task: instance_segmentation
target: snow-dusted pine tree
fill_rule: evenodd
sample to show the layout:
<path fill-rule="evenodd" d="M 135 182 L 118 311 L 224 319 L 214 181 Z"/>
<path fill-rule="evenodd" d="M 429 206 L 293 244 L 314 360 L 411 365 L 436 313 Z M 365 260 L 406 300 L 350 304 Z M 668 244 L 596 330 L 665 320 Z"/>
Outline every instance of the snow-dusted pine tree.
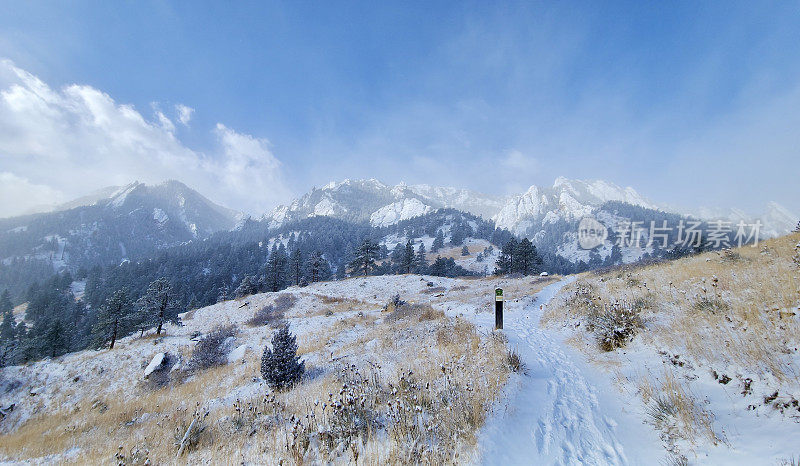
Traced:
<path fill-rule="evenodd" d="M 517 241 L 512 237 L 502 248 L 499 256 L 496 262 L 496 268 L 494 274 L 497 275 L 502 275 L 514 272 L 514 265 L 515 255 L 517 247 Z"/>
<path fill-rule="evenodd" d="M 278 390 L 289 387 L 300 380 L 305 371 L 304 361 L 300 361 L 297 351 L 296 337 L 290 333 L 288 324 L 286 324 L 273 335 L 271 342 L 272 349 L 269 346 L 265 347 L 261 363 L 261 374 L 265 381 L 274 389 Z"/>
<path fill-rule="evenodd" d="M 378 244 L 366 238 L 364 241 L 355 252 L 355 258 L 349 264 L 352 269 L 354 274 L 362 274 L 366 277 L 374 268 L 376 259 L 378 254 L 379 248 Z"/>
<path fill-rule="evenodd" d="M 309 281 L 315 282 L 327 279 L 330 275 L 330 266 L 320 251 L 315 251 L 310 256 L 306 265 Z"/>
<path fill-rule="evenodd" d="M 16 346 L 17 327 L 13 313 L 13 306 L 10 300 L 9 294 L 6 289 L 0 297 L 0 314 L 2 317 L 2 323 L 0 323 L 0 367 L 4 367 L 12 362 L 14 353 Z"/>
<path fill-rule="evenodd" d="M 426 255 L 426 251 L 424 243 L 420 243 L 420 245 L 417 251 L 414 261 L 414 267 L 415 273 L 419 274 L 423 274 L 427 273 L 427 269 L 428 265 Z"/>
<path fill-rule="evenodd" d="M 304 263 L 303 255 L 301 251 L 298 247 L 295 247 L 290 254 L 289 259 L 289 267 L 291 278 L 291 282 L 295 285 L 299 285 L 302 280 L 303 276 L 303 261 Z"/>
<path fill-rule="evenodd" d="M 401 273 L 411 273 L 414 265 L 415 254 L 412 241 L 408 240 L 400 257 L 400 263 L 397 265 Z"/>
<path fill-rule="evenodd" d="M 439 251 L 440 249 L 444 247 L 444 237 L 441 229 L 440 228 L 437 232 L 437 233 L 431 248 L 431 253 L 435 253 Z"/>
<path fill-rule="evenodd" d="M 157 327 L 156 334 L 160 335 L 164 322 L 179 322 L 178 313 L 172 288 L 166 278 L 160 278 L 151 282 L 145 294 L 137 302 L 142 330 L 153 326 Z"/>
<path fill-rule="evenodd" d="M 470 254 L 469 250 L 466 244 L 462 247 L 461 254 L 461 256 L 469 256 Z"/>
<path fill-rule="evenodd" d="M 236 298 L 239 298 L 257 293 L 258 289 L 257 279 L 248 275 L 245 276 L 240 284 L 234 292 Z"/>
<path fill-rule="evenodd" d="M 91 332 L 92 338 L 97 347 L 101 347 L 109 342 L 109 349 L 113 349 L 115 342 L 117 338 L 126 335 L 131 329 L 132 322 L 135 317 L 131 310 L 131 304 L 127 290 L 123 289 L 115 291 L 112 296 L 110 296 L 99 310 L 97 316 L 97 320 Z"/>

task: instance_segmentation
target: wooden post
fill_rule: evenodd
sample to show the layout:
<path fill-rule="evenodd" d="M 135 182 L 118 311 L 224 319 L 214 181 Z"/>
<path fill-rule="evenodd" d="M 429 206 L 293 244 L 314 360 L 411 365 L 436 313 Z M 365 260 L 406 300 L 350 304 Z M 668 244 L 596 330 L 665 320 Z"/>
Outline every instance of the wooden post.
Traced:
<path fill-rule="evenodd" d="M 503 290 L 500 288 L 495 288 L 495 329 L 503 329 Z"/>

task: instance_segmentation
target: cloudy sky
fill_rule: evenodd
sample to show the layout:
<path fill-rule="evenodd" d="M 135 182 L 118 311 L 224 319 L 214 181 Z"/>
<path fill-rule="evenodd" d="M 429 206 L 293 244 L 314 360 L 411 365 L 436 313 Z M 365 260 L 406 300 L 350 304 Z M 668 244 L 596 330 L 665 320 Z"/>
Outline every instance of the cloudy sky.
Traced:
<path fill-rule="evenodd" d="M 374 177 L 384 181 L 449 185 L 502 194 L 523 190 L 532 184 L 548 185 L 559 175 L 575 178 L 598 178 L 633 187 L 656 202 L 685 206 L 721 206 L 757 211 L 770 199 L 800 213 L 800 5 L 796 2 L 526 2 L 522 3 L 478 2 L 289 2 L 220 3 L 136 2 L 3 2 L 0 6 L 0 216 L 16 215 L 41 205 L 63 202 L 108 185 L 179 179 L 222 205 L 258 214 L 313 187 L 344 178 Z"/>

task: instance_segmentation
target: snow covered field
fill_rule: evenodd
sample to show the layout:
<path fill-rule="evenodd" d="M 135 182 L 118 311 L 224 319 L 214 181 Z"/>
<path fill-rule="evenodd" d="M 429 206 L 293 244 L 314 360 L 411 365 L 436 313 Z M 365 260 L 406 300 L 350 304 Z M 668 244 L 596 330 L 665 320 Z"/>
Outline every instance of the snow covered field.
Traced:
<path fill-rule="evenodd" d="M 789 252 L 797 237 L 769 241 L 759 250 L 708 254 L 656 266 L 561 278 L 551 277 L 456 279 L 413 275 L 362 277 L 249 296 L 184 313 L 182 326 L 168 326 L 166 336 L 132 336 L 120 340 L 114 350 L 84 351 L 23 366 L 4 368 L 0 380 L 0 407 L 15 406 L 0 422 L 0 460 L 44 463 L 114 461 L 123 463 L 175 461 L 176 440 L 192 418 L 203 417 L 207 431 L 180 461 L 276 462 L 284 458 L 303 463 L 387 463 L 442 462 L 492 464 L 720 464 L 780 464 L 796 455 L 800 429 L 794 400 L 798 400 L 797 302 L 791 293 L 782 293 L 796 278 Z M 308 372 L 302 383 L 286 393 L 271 392 L 259 375 L 259 360 L 275 327 L 248 325 L 256 310 L 289 301 L 285 316 L 296 336 Z M 601 351 L 588 302 L 610 303 L 615 297 L 642 307 L 645 324 L 620 347 Z M 229 347 L 228 363 L 202 372 L 183 372 L 199 337 L 219 325 L 234 325 L 239 329 Z M 351 431 L 342 438 L 323 402 L 354 390 L 381 403 L 368 405 L 373 429 Z M 494 333 L 493 290 L 498 286 L 505 290 L 505 330 Z M 144 381 L 145 369 L 164 353 L 171 362 L 164 377 Z M 394 295 L 410 303 L 400 312 L 383 309 Z M 765 302 L 766 320 L 750 312 L 756 302 Z M 514 373 L 508 349 L 519 355 L 523 369 Z M 418 414 L 398 418 L 401 404 Z M 396 396 L 397 387 L 412 387 Z M 352 382 L 354 374 L 370 374 Z"/>
<path fill-rule="evenodd" d="M 543 316 L 549 334 L 560 333 L 591 365 L 604 371 L 627 401 L 626 408 L 657 429 L 664 449 L 670 452 L 671 462 L 695 464 L 790 464 L 800 456 L 800 328 L 798 290 L 800 235 L 795 234 L 734 250 L 714 252 L 647 267 L 622 268 L 599 274 L 582 274 L 574 283 L 563 287 Z M 620 347 L 604 352 L 599 346 L 604 319 L 614 309 L 622 309 L 642 322 L 629 326 L 633 319 L 615 319 L 617 332 L 631 332 Z"/>

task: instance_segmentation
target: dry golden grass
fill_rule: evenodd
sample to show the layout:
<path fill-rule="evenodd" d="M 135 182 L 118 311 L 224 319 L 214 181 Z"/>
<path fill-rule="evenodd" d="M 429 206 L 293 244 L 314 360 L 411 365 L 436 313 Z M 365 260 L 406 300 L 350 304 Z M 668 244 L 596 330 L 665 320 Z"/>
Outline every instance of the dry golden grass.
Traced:
<path fill-rule="evenodd" d="M 704 438 L 715 444 L 724 442 L 724 438 L 713 429 L 713 414 L 706 410 L 700 402 L 669 368 L 665 368 L 662 374 L 654 378 L 648 377 L 640 377 L 637 382 L 639 393 L 647 407 L 647 414 L 650 422 L 674 439 L 684 439 L 693 442 L 700 438 Z"/>
<path fill-rule="evenodd" d="M 600 273 L 585 273 L 561 291 L 546 311 L 542 321 L 546 325 L 570 325 L 589 331 L 579 331 L 571 342 L 583 349 L 595 360 L 613 361 L 613 357 L 600 357 L 591 329 L 592 316 L 617 299 L 628 303 L 639 312 L 646 325 L 638 334 L 642 342 L 659 350 L 664 348 L 680 352 L 681 358 L 707 368 L 724 369 L 731 366 L 775 380 L 778 385 L 800 383 L 800 371 L 790 347 L 800 333 L 800 319 L 794 312 L 800 302 L 800 270 L 793 260 L 800 233 L 764 241 L 756 247 L 748 246 L 727 251 L 713 252 L 643 267 L 625 267 Z M 702 436 L 719 441 L 711 426 L 711 416 L 700 409 L 683 382 L 669 375 L 664 375 L 659 382 L 651 382 L 647 376 L 632 381 L 640 387 L 640 393 L 647 404 L 657 400 L 676 406 L 677 426 L 672 428 L 688 439 Z"/>
<path fill-rule="evenodd" d="M 757 373 L 768 372 L 779 380 L 798 380 L 800 370 L 785 360 L 786 344 L 800 332 L 800 321 L 791 311 L 800 303 L 799 279 L 800 271 L 793 262 L 794 246 L 800 239 L 800 235 L 796 234 L 767 241 L 754 248 L 747 246 L 727 253 L 711 252 L 675 261 L 639 268 L 625 268 L 599 275 L 583 274 L 579 280 L 564 289 L 542 318 L 545 323 L 561 322 L 566 317 L 585 318 L 592 309 L 589 299 L 596 305 L 603 305 L 618 299 L 641 304 L 642 315 L 649 321 L 649 328 L 642 336 L 653 343 L 686 349 L 690 356 L 699 361 L 721 364 L 735 364 Z M 578 288 L 589 288 L 588 300 L 575 299 Z"/>
<path fill-rule="evenodd" d="M 477 255 L 477 254 L 482 252 L 487 247 L 484 245 L 475 243 L 467 245 L 469 256 L 461 256 L 463 246 L 444 247 L 435 253 L 428 253 L 427 258 L 429 263 L 433 263 L 437 256 L 447 259 L 448 258 L 452 258 L 456 260 Z"/>
<path fill-rule="evenodd" d="M 451 317 L 423 303 L 413 312 L 394 320 L 386 320 L 387 313 L 366 313 L 337 318 L 321 331 L 299 337 L 300 353 L 310 361 L 307 378 L 289 391 L 274 393 L 260 381 L 260 353 L 250 351 L 243 362 L 214 367 L 185 378 L 174 375 L 166 388 L 152 389 L 140 381 L 120 395 L 87 396 L 73 408 L 59 410 L 57 401 L 46 407 L 0 441 L 0 458 L 12 461 L 39 458 L 66 464 L 110 463 L 129 464 L 175 464 L 196 463 L 229 464 L 237 463 L 278 464 L 331 462 L 364 464 L 457 463 L 467 461 L 476 442 L 476 434 L 507 378 L 505 342 L 479 334 L 470 322 Z M 375 397 L 364 409 L 381 422 L 363 431 L 344 433 L 335 429 L 348 419 L 332 414 L 330 399 L 340 393 L 356 366 L 366 379 L 357 385 Z M 176 459 L 177 443 L 193 419 L 204 427 L 181 457 Z M 351 301 L 334 299 L 327 306 L 351 306 Z M 137 339 L 120 346 L 152 345 L 149 341 Z M 415 412 L 423 414 L 427 429 L 419 429 Z M 74 396 L 69 386 L 59 393 L 60 398 Z M 270 335 L 265 331 L 257 344 L 263 347 Z M 189 346 L 180 348 L 184 361 L 189 359 Z M 259 329 L 241 329 L 253 336 Z M 401 405 L 412 411 L 397 411 Z M 72 451 L 69 455 L 46 457 Z"/>

